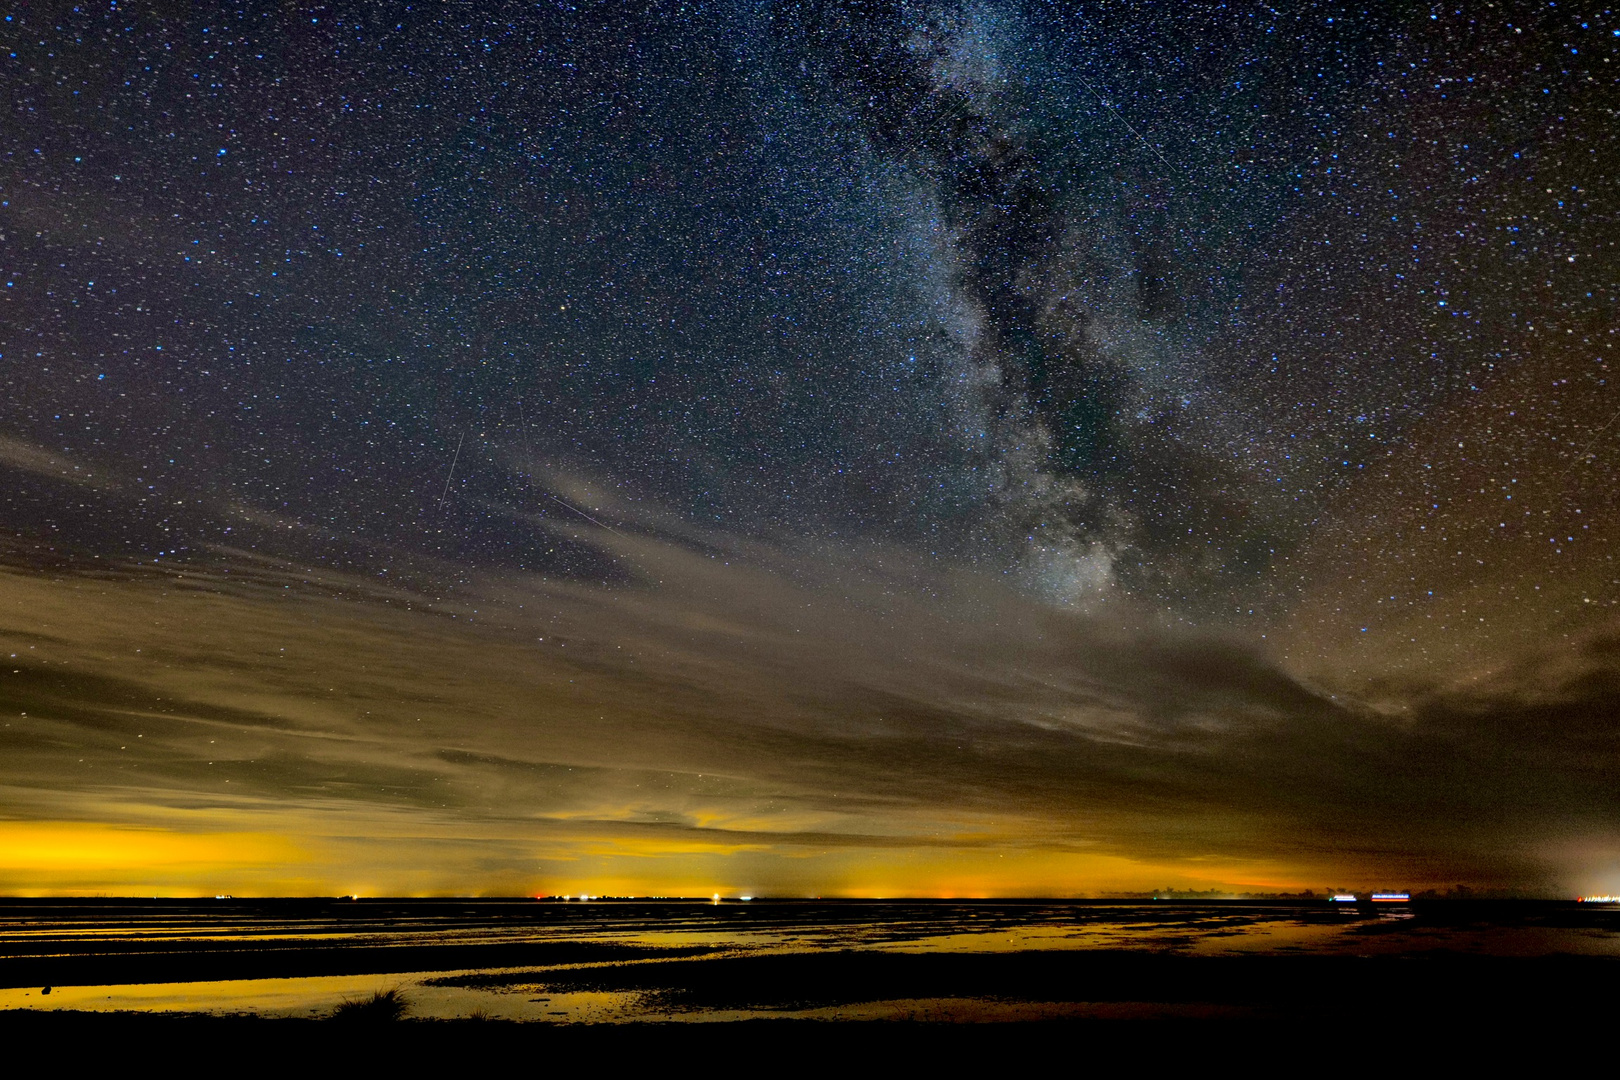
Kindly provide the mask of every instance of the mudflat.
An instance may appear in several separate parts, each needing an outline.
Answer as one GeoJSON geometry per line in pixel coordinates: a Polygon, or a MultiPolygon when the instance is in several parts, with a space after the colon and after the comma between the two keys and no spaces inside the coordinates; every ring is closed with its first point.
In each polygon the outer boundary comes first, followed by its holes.
{"type": "Polygon", "coordinates": [[[272,1041],[281,1047],[382,1038],[395,1048],[507,1042],[628,1050],[728,1044],[906,1047],[943,1053],[1085,1037],[1098,1045],[1288,1043],[1329,1037],[1365,1048],[1400,1039],[1467,1038],[1474,1048],[1559,1035],[1568,1046],[1604,1030],[1620,998],[1620,909],[1550,902],[1414,901],[1394,907],[1267,902],[573,902],[522,900],[89,901],[0,903],[0,1031],[18,1038],[51,1038],[89,1030],[132,1044],[171,1038],[272,1041]]]}

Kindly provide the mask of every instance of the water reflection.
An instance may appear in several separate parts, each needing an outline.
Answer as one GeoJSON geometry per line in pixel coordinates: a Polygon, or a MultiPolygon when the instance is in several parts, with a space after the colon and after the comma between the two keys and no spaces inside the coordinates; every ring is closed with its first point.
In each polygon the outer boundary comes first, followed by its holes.
{"type": "MultiPolygon", "coordinates": [[[[481,901],[234,901],[204,904],[106,902],[0,904],[0,984],[0,1009],[180,1011],[291,1016],[326,1016],[342,1002],[393,987],[405,992],[412,1016],[587,1023],[656,1019],[709,1020],[758,1015],[760,1009],[672,1008],[670,993],[633,988],[623,973],[643,965],[693,964],[744,957],[838,953],[970,955],[1094,952],[1195,957],[1472,955],[1506,957],[1573,955],[1620,958],[1620,911],[1595,905],[1444,902],[1389,905],[1225,903],[869,903],[763,902],[718,904],[704,903],[481,901]]],[[[839,1002],[780,1002],[769,1014],[827,1018],[1018,1018],[1112,1014],[1130,1002],[1013,1001],[966,996],[839,1002]]],[[[1196,1003],[1158,1003],[1138,1009],[1192,1009],[1196,1003]]]]}

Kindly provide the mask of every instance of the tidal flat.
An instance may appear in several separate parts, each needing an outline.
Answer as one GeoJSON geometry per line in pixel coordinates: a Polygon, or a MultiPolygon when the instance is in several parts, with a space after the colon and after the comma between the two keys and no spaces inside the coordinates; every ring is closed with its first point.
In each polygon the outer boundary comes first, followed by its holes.
{"type": "Polygon", "coordinates": [[[1223,1038],[1242,1031],[1298,1032],[1350,1024],[1373,1037],[1396,1031],[1521,1033],[1598,1031],[1620,999],[1620,908],[1560,902],[1435,900],[1388,905],[1253,901],[1171,902],[855,901],[223,900],[12,900],[0,903],[0,1028],[17,1035],[101,1029],[137,1038],[171,1030],[278,1032],[294,1041],[359,1030],[395,1032],[389,1039],[449,1038],[498,1029],[510,1040],[569,1030],[573,1039],[687,1040],[782,1029],[816,1039],[962,1028],[982,1040],[1081,1028],[1097,1037],[1134,1039],[1159,1028],[1223,1038]]]}

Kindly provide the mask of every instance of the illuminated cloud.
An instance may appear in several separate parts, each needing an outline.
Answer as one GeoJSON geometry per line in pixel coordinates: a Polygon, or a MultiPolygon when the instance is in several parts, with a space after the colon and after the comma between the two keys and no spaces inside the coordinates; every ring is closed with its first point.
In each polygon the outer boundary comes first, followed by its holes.
{"type": "Polygon", "coordinates": [[[1124,605],[1088,615],[1052,607],[971,572],[937,573],[882,549],[836,557],[709,536],[678,539],[621,513],[612,532],[582,521],[572,536],[632,570],[628,584],[592,585],[513,573],[481,575],[455,598],[435,599],[346,580],[267,574],[242,584],[223,567],[175,576],[1,576],[10,667],[2,673],[7,801],[16,820],[5,868],[11,890],[77,890],[85,881],[201,891],[708,893],[1091,893],[1166,885],[1285,888],[1343,879],[1545,887],[1581,869],[1544,845],[1549,834],[1609,843],[1617,803],[1610,776],[1616,648],[1596,638],[1574,657],[1536,662],[1469,691],[1411,688],[1396,708],[1321,691],[1238,639],[1154,629],[1124,605]],[[61,863],[39,855],[53,828],[65,838],[61,863]],[[197,853],[230,849],[231,858],[202,874],[197,853]],[[115,836],[139,838],[122,857],[115,836]]]}
{"type": "Polygon", "coordinates": [[[175,19],[150,6],[16,14],[17,97],[30,118],[0,143],[0,890],[19,892],[1089,893],[1157,887],[1446,886],[1605,893],[1620,887],[1618,424],[1613,368],[1613,116],[1590,96],[1608,81],[1605,29],[1560,6],[1514,18],[1378,6],[1344,20],[1158,3],[1088,6],[787,0],[687,16],[553,5],[491,15],[423,5],[381,23],[371,5],[175,19]]]}

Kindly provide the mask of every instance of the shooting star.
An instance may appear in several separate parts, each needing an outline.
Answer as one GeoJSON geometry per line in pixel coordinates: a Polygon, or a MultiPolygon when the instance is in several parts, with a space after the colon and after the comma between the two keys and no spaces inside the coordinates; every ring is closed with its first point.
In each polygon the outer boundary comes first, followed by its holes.
{"type": "Polygon", "coordinates": [[[545,493],[547,497],[571,510],[571,511],[601,528],[621,536],[625,534],[595,518],[557,496],[549,493],[545,493]]]}
{"type": "Polygon", "coordinates": [[[465,430],[459,439],[450,470],[437,508],[442,511],[454,473],[456,465],[459,460],[459,454],[465,439],[465,430]]]}
{"type": "Polygon", "coordinates": [[[1143,146],[1163,163],[1171,172],[1175,172],[1175,166],[1154,146],[1143,137],[1120,111],[1079,75],[1075,74],[1074,78],[1102,105],[1113,113],[1123,125],[1143,146]]]}

